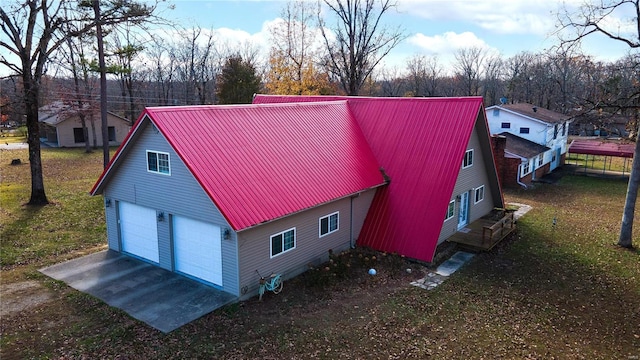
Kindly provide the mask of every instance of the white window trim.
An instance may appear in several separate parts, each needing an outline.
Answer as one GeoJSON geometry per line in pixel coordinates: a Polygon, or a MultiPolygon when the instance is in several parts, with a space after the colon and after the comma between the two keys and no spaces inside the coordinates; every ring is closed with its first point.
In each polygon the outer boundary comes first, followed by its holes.
{"type": "Polygon", "coordinates": [[[473,166],[474,160],[474,149],[469,149],[465,151],[465,154],[463,160],[463,167],[461,168],[465,169],[470,167],[473,166]],[[467,159],[467,154],[470,153],[471,153],[471,161],[469,165],[465,166],[464,164],[466,159],[467,159]]]}
{"type": "Polygon", "coordinates": [[[451,200],[448,205],[447,210],[445,221],[449,220],[455,217],[455,204],[456,200],[454,199],[455,200],[451,200]],[[449,208],[453,203],[453,212],[452,210],[450,217],[449,214],[449,208]]]}
{"type": "Polygon", "coordinates": [[[532,172],[531,166],[529,161],[526,162],[521,164],[521,177],[523,177],[527,175],[532,172]],[[528,167],[528,171],[525,172],[525,165],[527,169],[528,167]]]}
{"type": "MultiPolygon", "coordinates": [[[[171,165],[170,154],[166,152],[157,151],[153,150],[146,150],[145,157],[145,161],[147,169],[147,172],[157,174],[168,176],[172,175],[171,174],[171,165]],[[159,171],[154,171],[150,169],[149,168],[149,160],[148,155],[149,153],[162,154],[167,155],[167,159],[169,172],[168,173],[164,173],[159,171]]],[[[159,163],[159,158],[158,160],[157,167],[160,168],[159,163]]]]}
{"type": "Polygon", "coordinates": [[[318,233],[320,238],[331,234],[338,231],[339,229],[340,222],[339,215],[339,211],[335,212],[327,215],[320,218],[319,217],[318,228],[319,232],[318,233]],[[322,234],[322,228],[321,224],[323,219],[327,219],[328,223],[328,232],[324,234],[322,234]],[[330,223],[331,225],[330,219],[332,215],[336,215],[337,217],[336,225],[336,229],[332,230],[330,228],[330,223]]]}
{"type": "Polygon", "coordinates": [[[271,234],[269,242],[270,252],[270,258],[273,258],[288,252],[295,249],[297,246],[296,232],[296,228],[294,227],[289,229],[288,229],[272,235],[271,234]],[[273,237],[279,236],[277,235],[282,235],[282,248],[283,250],[279,253],[274,255],[273,252],[273,237]],[[288,232],[293,230],[293,238],[294,244],[292,248],[285,250],[284,247],[284,234],[288,232]]]}
{"type": "Polygon", "coordinates": [[[485,196],[485,186],[483,185],[480,186],[474,189],[474,204],[478,204],[480,202],[484,200],[485,196]],[[479,200],[477,200],[477,194],[479,189],[482,189],[482,198],[479,200]]]}

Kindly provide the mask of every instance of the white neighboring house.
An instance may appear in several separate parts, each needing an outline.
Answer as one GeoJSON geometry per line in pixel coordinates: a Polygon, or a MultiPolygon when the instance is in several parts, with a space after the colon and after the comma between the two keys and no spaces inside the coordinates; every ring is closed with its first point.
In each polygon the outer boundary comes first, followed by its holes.
{"type": "MultiPolygon", "coordinates": [[[[549,164],[549,172],[564,164],[568,146],[567,142],[569,126],[571,121],[569,116],[530,104],[523,103],[515,104],[501,104],[488,107],[486,111],[491,135],[507,132],[551,149],[544,153],[542,161],[537,167],[549,164]]],[[[529,172],[533,171],[535,167],[530,167],[529,172]]]]}

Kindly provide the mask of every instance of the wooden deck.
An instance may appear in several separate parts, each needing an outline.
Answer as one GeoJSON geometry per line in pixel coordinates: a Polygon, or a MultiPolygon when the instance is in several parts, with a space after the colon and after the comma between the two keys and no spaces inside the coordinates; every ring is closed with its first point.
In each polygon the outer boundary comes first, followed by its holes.
{"type": "Polygon", "coordinates": [[[450,237],[447,241],[457,243],[463,247],[473,251],[489,251],[497,244],[516,229],[516,225],[513,216],[513,212],[511,212],[498,221],[486,219],[480,219],[470,224],[450,237]]]}

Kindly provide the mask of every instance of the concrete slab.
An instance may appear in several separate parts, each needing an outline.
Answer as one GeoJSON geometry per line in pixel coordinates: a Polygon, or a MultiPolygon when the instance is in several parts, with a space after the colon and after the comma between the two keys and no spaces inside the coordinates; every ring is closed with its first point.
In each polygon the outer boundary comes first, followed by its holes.
{"type": "Polygon", "coordinates": [[[513,206],[518,208],[514,213],[514,219],[517,220],[523,216],[533,208],[529,205],[518,203],[507,203],[508,206],[513,206]]]}
{"type": "Polygon", "coordinates": [[[238,299],[233,295],[180,275],[116,252],[107,250],[38,270],[43,274],[66,283],[71,287],[99,298],[109,305],[123,310],[133,317],[165,333],[172,331],[214,310],[238,299]]]}
{"type": "Polygon", "coordinates": [[[419,287],[426,290],[432,290],[442,283],[453,273],[472,258],[475,257],[473,253],[459,251],[441,264],[436,270],[435,272],[430,272],[423,278],[410,283],[411,285],[419,287]]]}
{"type": "Polygon", "coordinates": [[[436,273],[443,276],[449,276],[457,270],[474,256],[474,254],[462,251],[458,251],[450,258],[445,261],[437,268],[436,273]]]}

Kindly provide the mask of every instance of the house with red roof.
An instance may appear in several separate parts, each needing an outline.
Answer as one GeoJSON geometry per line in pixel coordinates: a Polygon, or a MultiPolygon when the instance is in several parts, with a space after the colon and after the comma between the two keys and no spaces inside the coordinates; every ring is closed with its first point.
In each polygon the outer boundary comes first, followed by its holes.
{"type": "Polygon", "coordinates": [[[90,192],[104,197],[109,248],[206,283],[243,299],[257,294],[260,274],[280,273],[289,278],[303,272],[307,267],[327,260],[329,250],[339,252],[357,244],[427,262],[431,261],[438,245],[470,223],[504,204],[493,159],[488,128],[481,98],[390,98],[278,96],[257,95],[251,105],[165,107],[146,108],[90,192]]]}

